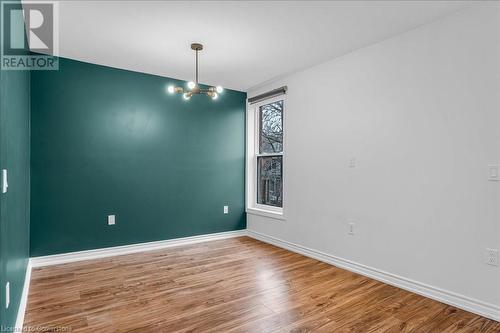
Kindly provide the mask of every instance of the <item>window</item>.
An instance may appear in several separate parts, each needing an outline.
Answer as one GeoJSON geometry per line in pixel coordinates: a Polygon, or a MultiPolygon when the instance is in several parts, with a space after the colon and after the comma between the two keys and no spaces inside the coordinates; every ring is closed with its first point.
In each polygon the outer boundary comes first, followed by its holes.
{"type": "Polygon", "coordinates": [[[247,145],[247,212],[283,219],[282,217],[283,209],[283,194],[284,130],[284,116],[285,102],[284,95],[271,98],[249,105],[247,116],[247,132],[248,136],[247,145]]]}
{"type": "Polygon", "coordinates": [[[259,124],[258,128],[259,144],[259,150],[257,156],[257,203],[260,204],[278,207],[282,207],[282,164],[283,142],[283,100],[279,100],[271,103],[259,106],[259,124]]]}

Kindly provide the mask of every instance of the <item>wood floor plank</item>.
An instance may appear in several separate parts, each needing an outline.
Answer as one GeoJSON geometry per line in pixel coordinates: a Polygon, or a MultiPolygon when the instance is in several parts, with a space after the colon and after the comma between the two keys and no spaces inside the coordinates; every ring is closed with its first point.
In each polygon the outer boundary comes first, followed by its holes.
{"type": "Polygon", "coordinates": [[[500,332],[500,323],[467,312],[338,268],[247,237],[239,237],[160,250],[39,268],[33,270],[24,329],[82,332],[156,332],[345,332],[500,332]]]}

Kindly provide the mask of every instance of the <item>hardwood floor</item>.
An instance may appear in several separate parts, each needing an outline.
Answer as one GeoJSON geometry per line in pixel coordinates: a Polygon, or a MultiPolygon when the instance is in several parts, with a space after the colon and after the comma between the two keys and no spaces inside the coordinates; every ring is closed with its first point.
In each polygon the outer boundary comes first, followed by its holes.
{"type": "Polygon", "coordinates": [[[423,332],[500,332],[500,323],[467,312],[285,250],[245,237],[241,237],[161,250],[41,268],[33,270],[25,322],[25,327],[61,332],[199,332],[423,332]]]}

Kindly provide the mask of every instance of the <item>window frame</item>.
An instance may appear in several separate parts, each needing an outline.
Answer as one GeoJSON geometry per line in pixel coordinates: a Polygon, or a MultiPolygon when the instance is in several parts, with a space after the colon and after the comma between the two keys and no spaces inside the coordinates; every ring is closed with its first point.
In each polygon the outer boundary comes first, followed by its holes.
{"type": "Polygon", "coordinates": [[[247,103],[247,178],[246,176],[247,197],[246,212],[257,215],[274,218],[275,219],[284,220],[285,196],[285,157],[286,135],[285,113],[286,111],[286,95],[282,94],[251,104],[247,103]],[[257,202],[258,176],[258,157],[271,157],[273,156],[281,156],[282,159],[281,164],[282,207],[260,204],[257,202]],[[283,135],[282,152],[278,153],[260,153],[260,107],[278,101],[283,101],[282,121],[283,135]]]}

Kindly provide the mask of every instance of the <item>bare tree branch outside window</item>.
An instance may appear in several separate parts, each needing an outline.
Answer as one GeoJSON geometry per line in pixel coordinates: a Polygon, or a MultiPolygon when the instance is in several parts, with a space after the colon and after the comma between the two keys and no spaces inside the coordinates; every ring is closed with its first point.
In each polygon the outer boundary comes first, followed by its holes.
{"type": "Polygon", "coordinates": [[[257,157],[257,176],[258,180],[257,185],[257,202],[261,204],[279,207],[282,207],[282,165],[283,139],[283,100],[260,106],[259,111],[259,152],[261,155],[257,157]]]}
{"type": "Polygon", "coordinates": [[[278,101],[260,107],[260,153],[281,153],[283,150],[283,117],[282,119],[283,111],[283,101],[278,101]]]}

